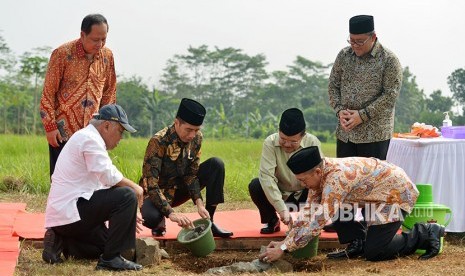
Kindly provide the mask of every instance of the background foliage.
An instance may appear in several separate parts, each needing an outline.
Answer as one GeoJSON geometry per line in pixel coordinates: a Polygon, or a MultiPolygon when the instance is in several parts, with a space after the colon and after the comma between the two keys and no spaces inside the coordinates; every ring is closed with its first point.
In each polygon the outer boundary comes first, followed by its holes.
{"type": "MultiPolygon", "coordinates": [[[[117,100],[126,110],[131,121],[139,131],[134,136],[149,137],[158,130],[172,123],[181,97],[188,97],[198,100],[208,108],[203,131],[207,137],[223,139],[232,138],[263,138],[276,131],[280,115],[286,108],[297,107],[303,110],[309,131],[316,135],[323,141],[334,141],[334,132],[337,122],[333,110],[329,107],[327,88],[331,64],[327,65],[298,56],[283,70],[271,71],[267,70],[268,63],[264,54],[249,55],[240,49],[215,47],[211,49],[205,45],[197,47],[189,47],[186,53],[176,55],[169,59],[157,87],[148,87],[139,76],[118,76],[117,100]]],[[[36,48],[17,57],[13,55],[4,39],[0,35],[0,119],[0,133],[9,134],[43,134],[38,108],[45,73],[51,49],[47,47],[36,48]]],[[[436,126],[440,126],[444,117],[442,113],[459,104],[465,104],[465,70],[460,68],[453,72],[447,79],[454,97],[445,97],[440,90],[432,91],[428,96],[417,85],[415,75],[405,66],[403,73],[403,85],[396,105],[395,132],[407,132],[414,122],[424,122],[436,126]]],[[[465,125],[465,118],[459,114],[450,114],[455,125],[465,125]]]]}

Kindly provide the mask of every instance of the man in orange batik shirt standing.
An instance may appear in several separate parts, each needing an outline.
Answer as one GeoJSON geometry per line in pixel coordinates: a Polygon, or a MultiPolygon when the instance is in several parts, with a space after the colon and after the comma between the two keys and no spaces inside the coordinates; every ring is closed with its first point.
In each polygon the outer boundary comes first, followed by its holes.
{"type": "Polygon", "coordinates": [[[66,43],[54,50],[50,58],[45,80],[40,106],[40,113],[49,146],[50,164],[50,177],[53,173],[56,161],[63,147],[72,134],[88,125],[93,113],[98,113],[99,107],[116,102],[116,78],[113,54],[105,45],[108,29],[108,24],[106,18],[99,14],[90,14],[83,19],[79,39],[66,43]]]}

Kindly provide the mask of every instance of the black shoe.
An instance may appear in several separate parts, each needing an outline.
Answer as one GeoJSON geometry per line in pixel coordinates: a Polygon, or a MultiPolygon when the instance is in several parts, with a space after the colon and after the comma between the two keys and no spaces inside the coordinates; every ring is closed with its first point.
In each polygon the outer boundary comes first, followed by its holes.
{"type": "Polygon", "coordinates": [[[268,222],[267,226],[261,229],[260,232],[262,234],[270,234],[281,231],[280,230],[280,223],[279,219],[275,217],[276,218],[274,218],[268,222]]]}
{"type": "Polygon", "coordinates": [[[211,228],[213,236],[216,237],[227,238],[232,236],[233,234],[233,232],[225,230],[222,229],[217,226],[213,222],[211,228]]]}
{"type": "Polygon", "coordinates": [[[166,233],[166,228],[162,227],[154,229],[152,229],[152,235],[156,237],[163,237],[166,233]]]}
{"type": "Polygon", "coordinates": [[[47,231],[45,232],[43,244],[44,244],[44,249],[42,253],[42,259],[49,264],[62,263],[63,261],[61,257],[61,253],[63,252],[63,241],[60,235],[56,234],[54,230],[52,229],[47,229],[47,231]]]}
{"type": "Polygon", "coordinates": [[[355,240],[351,242],[345,250],[341,251],[334,252],[327,254],[327,258],[331,259],[348,258],[355,258],[363,255],[364,251],[363,245],[364,243],[362,239],[355,239],[355,240]]]}
{"type": "Polygon", "coordinates": [[[445,227],[440,225],[436,223],[427,223],[426,226],[428,233],[428,245],[425,253],[418,258],[424,260],[437,256],[439,253],[442,245],[440,241],[440,238],[445,236],[445,227]]]}
{"type": "Polygon", "coordinates": [[[108,261],[104,260],[101,255],[100,257],[96,267],[96,270],[113,270],[117,271],[130,270],[140,270],[144,267],[142,265],[135,263],[131,261],[127,260],[120,255],[117,256],[108,261]]]}
{"type": "Polygon", "coordinates": [[[330,224],[328,224],[323,227],[323,230],[326,232],[336,232],[335,227],[334,229],[334,224],[332,223],[330,224]]]}

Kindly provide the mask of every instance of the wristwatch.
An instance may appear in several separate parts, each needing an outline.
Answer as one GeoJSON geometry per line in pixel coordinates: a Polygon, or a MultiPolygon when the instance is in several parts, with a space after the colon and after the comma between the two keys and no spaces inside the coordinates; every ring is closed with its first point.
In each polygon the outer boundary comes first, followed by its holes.
{"type": "Polygon", "coordinates": [[[283,243],[280,245],[280,249],[284,252],[287,252],[287,247],[285,243],[283,243]]]}

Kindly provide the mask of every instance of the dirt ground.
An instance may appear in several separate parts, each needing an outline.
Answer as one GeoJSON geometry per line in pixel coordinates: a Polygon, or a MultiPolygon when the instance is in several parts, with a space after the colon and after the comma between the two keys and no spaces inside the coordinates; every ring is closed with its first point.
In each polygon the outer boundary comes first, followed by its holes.
{"type": "MultiPolygon", "coordinates": [[[[318,256],[307,260],[295,259],[287,253],[283,258],[293,264],[294,272],[287,275],[302,274],[335,275],[371,275],[375,274],[384,275],[465,275],[465,233],[449,233],[445,238],[445,248],[442,254],[432,259],[425,261],[418,260],[418,255],[413,255],[388,261],[378,262],[369,262],[362,259],[340,260],[329,260],[324,256],[331,250],[319,250],[318,256]]],[[[142,275],[196,275],[205,273],[209,268],[228,265],[242,261],[252,261],[258,257],[258,250],[240,251],[233,251],[217,250],[203,258],[194,257],[185,249],[166,249],[171,258],[162,260],[159,265],[145,268],[139,272],[132,272],[114,273],[95,271],[96,261],[68,260],[62,264],[52,266],[44,263],[41,258],[41,249],[25,241],[21,246],[21,251],[15,275],[142,275]]],[[[0,194],[0,202],[27,202],[28,212],[43,212],[45,205],[45,197],[25,195],[11,195],[0,194]]],[[[227,206],[223,205],[221,209],[226,210],[232,210],[240,208],[254,208],[248,203],[236,203],[227,206]]],[[[192,211],[189,207],[181,211],[192,211]]]]}
{"type": "MultiPolygon", "coordinates": [[[[455,275],[465,275],[465,264],[463,261],[465,254],[465,242],[463,236],[449,236],[448,241],[447,239],[444,253],[430,260],[424,261],[417,260],[418,255],[414,255],[389,261],[377,262],[369,262],[362,259],[340,260],[328,260],[325,255],[332,250],[319,251],[319,255],[311,259],[295,259],[287,253],[284,257],[285,260],[293,264],[294,272],[299,273],[314,273],[330,275],[346,275],[350,274],[361,275],[371,274],[394,275],[444,275],[448,274],[455,275]]],[[[205,258],[199,258],[193,257],[187,252],[172,252],[172,259],[170,260],[177,270],[189,273],[205,273],[209,268],[228,265],[241,261],[251,261],[257,258],[258,251],[217,251],[205,258]]]]}
{"type": "MultiPolygon", "coordinates": [[[[465,241],[463,235],[448,235],[443,253],[435,258],[425,261],[418,260],[418,254],[388,261],[376,262],[369,262],[360,258],[348,260],[329,260],[324,256],[330,251],[319,251],[318,256],[311,259],[295,259],[287,253],[283,258],[293,264],[294,272],[286,275],[303,274],[334,275],[441,275],[465,275],[465,265],[464,261],[465,251],[465,241]]],[[[41,249],[23,245],[15,275],[71,275],[75,276],[83,275],[197,275],[205,273],[209,268],[230,265],[236,262],[247,262],[256,259],[258,255],[258,250],[242,251],[231,251],[217,250],[206,257],[200,258],[192,256],[187,250],[179,249],[166,249],[170,256],[169,260],[164,258],[158,266],[146,267],[140,272],[132,272],[114,273],[95,271],[96,261],[69,260],[62,264],[52,266],[44,263],[41,259],[41,249]]]]}

